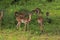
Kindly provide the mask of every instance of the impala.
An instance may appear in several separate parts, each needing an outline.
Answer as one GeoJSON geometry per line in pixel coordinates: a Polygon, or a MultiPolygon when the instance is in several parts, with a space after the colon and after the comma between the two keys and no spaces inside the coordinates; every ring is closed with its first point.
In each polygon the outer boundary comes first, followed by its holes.
{"type": "Polygon", "coordinates": [[[41,9],[40,8],[36,8],[36,9],[32,11],[36,13],[38,18],[37,17],[37,21],[40,27],[41,32],[45,31],[42,29],[44,29],[43,26],[43,20],[44,22],[42,15],[41,9]]]}
{"type": "Polygon", "coordinates": [[[31,15],[32,17],[31,11],[28,15],[28,18],[26,18],[24,13],[21,13],[15,12],[15,14],[17,22],[18,22],[16,28],[17,26],[17,29],[20,27],[21,23],[24,23],[25,27],[24,25],[24,31],[25,31],[27,26],[31,20],[31,15]]]}

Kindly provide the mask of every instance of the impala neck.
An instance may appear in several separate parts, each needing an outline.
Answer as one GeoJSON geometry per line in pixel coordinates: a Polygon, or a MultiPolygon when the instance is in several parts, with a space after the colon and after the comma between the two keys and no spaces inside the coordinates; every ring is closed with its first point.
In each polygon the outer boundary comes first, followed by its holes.
{"type": "Polygon", "coordinates": [[[29,22],[31,19],[31,14],[29,14],[29,22]]]}

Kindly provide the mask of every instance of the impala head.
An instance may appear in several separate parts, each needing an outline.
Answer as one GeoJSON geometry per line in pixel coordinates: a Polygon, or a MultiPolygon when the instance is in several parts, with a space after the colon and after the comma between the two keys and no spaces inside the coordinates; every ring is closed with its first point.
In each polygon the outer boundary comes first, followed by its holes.
{"type": "Polygon", "coordinates": [[[41,11],[41,9],[39,8],[34,9],[36,10],[36,13],[40,13],[41,11]]]}
{"type": "Polygon", "coordinates": [[[15,13],[16,18],[19,14],[19,12],[15,12],[15,13]]]}
{"type": "Polygon", "coordinates": [[[25,17],[25,14],[20,12],[15,12],[15,16],[20,18],[21,19],[25,17]]]}
{"type": "Polygon", "coordinates": [[[39,8],[37,8],[31,11],[34,12],[38,15],[42,14],[41,13],[41,9],[39,8]]]}

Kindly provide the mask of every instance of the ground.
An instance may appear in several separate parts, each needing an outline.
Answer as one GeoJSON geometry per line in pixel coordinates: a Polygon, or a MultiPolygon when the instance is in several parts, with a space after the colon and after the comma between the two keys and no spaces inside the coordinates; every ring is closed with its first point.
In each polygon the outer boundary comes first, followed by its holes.
{"type": "Polygon", "coordinates": [[[46,33],[47,34],[42,34],[38,35],[34,34],[30,34],[30,32],[25,32],[18,30],[19,31],[13,30],[14,31],[10,30],[2,30],[4,31],[0,31],[0,40],[60,40],[60,35],[50,35],[46,33]]]}

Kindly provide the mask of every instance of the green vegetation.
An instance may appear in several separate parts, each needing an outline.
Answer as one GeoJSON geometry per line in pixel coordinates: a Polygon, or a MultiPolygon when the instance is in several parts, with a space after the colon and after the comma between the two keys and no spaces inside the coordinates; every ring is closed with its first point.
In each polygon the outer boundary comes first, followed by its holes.
{"type": "Polygon", "coordinates": [[[60,0],[55,0],[51,2],[49,2],[45,0],[28,0],[27,2],[24,0],[20,0],[12,5],[11,4],[12,0],[1,0],[0,3],[0,10],[4,10],[4,16],[2,21],[2,25],[1,29],[3,30],[0,30],[0,40],[60,40],[59,37],[60,39],[60,0]],[[20,11],[22,9],[26,9],[30,11],[36,8],[37,8],[37,7],[41,9],[43,13],[44,21],[46,17],[45,14],[47,11],[50,12],[50,16],[49,16],[52,20],[52,22],[53,23],[49,24],[46,22],[44,22],[45,26],[44,24],[44,29],[46,32],[44,34],[40,35],[39,27],[36,20],[37,16],[35,15],[32,16],[32,20],[29,25],[30,29],[30,30],[32,33],[31,35],[30,32],[29,32],[20,31],[23,30],[24,24],[22,24],[20,28],[19,29],[19,30],[16,30],[16,24],[17,24],[14,14],[15,11],[20,11]],[[47,34],[48,34],[48,35],[47,36],[47,34]]]}

